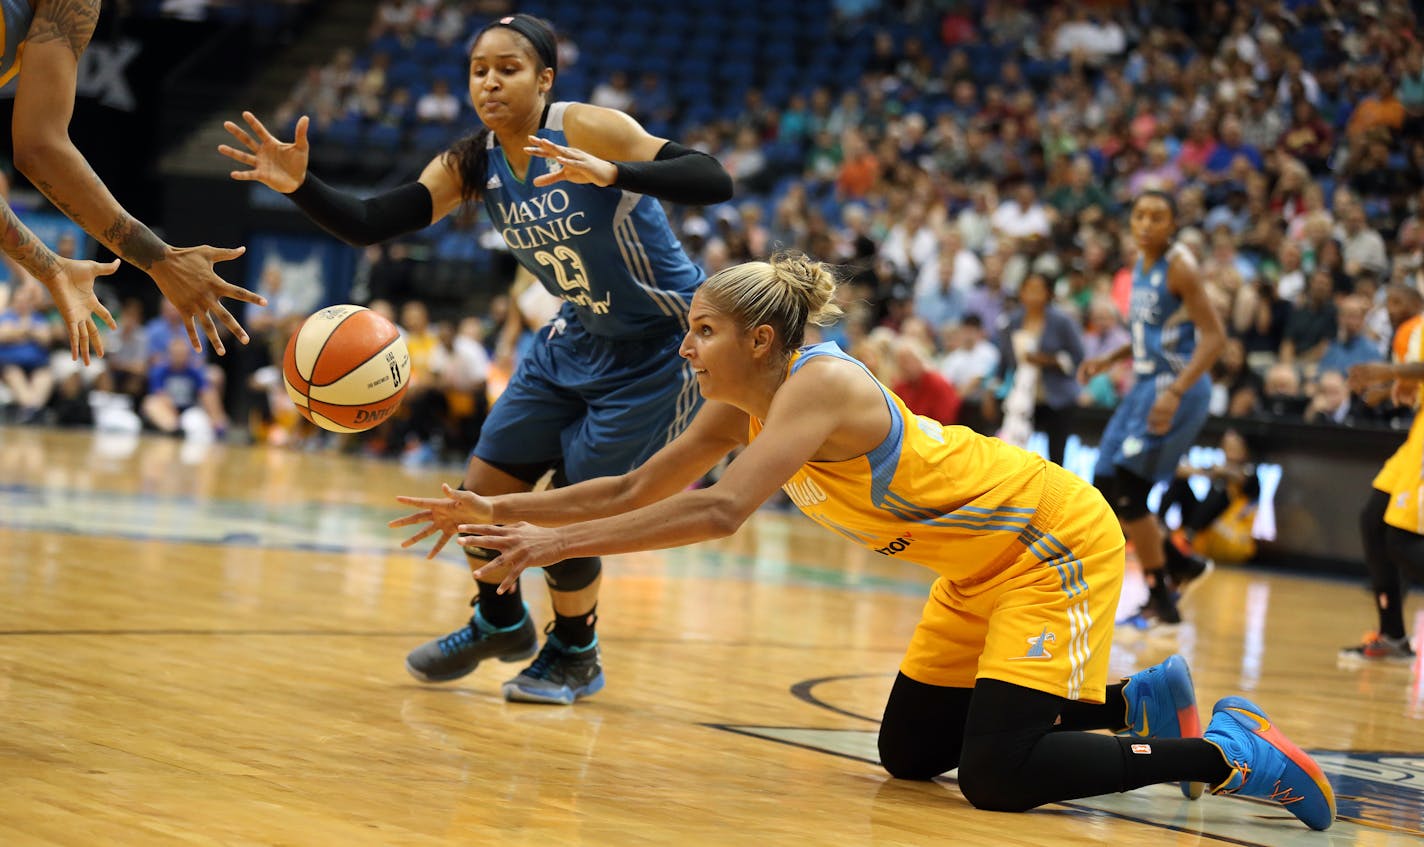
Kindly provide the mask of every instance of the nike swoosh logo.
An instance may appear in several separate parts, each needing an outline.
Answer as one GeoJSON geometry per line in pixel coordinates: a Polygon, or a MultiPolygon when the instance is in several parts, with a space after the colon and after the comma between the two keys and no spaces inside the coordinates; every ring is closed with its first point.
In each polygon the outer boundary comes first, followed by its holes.
{"type": "Polygon", "coordinates": [[[1250,719],[1257,726],[1253,731],[1257,733],[1263,733],[1270,730],[1271,726],[1269,721],[1254,713],[1237,708],[1228,708],[1227,710],[1236,714],[1250,719]]]}

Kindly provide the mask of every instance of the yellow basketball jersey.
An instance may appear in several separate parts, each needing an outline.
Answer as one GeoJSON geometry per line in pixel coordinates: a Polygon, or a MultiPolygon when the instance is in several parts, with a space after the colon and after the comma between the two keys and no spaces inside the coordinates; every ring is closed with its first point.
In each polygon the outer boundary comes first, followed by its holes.
{"type": "MultiPolygon", "coordinates": [[[[880,385],[893,422],[886,440],[866,455],[843,461],[806,463],[783,487],[790,499],[811,519],[876,552],[928,566],[955,583],[990,579],[1054,527],[1066,499],[1099,494],[1074,475],[1032,453],[960,426],[947,426],[912,413],[892,391],[880,385]]],[[[865,366],[829,342],[800,349],[789,364],[792,374],[816,356],[831,356],[865,366]]],[[[752,417],[749,437],[756,438],[764,423],[752,417]]]]}
{"type": "Polygon", "coordinates": [[[5,84],[19,72],[21,56],[33,17],[33,8],[30,0],[0,0],[0,85],[5,84]]]}
{"type": "MultiPolygon", "coordinates": [[[[1420,462],[1424,460],[1424,414],[1416,413],[1405,443],[1389,458],[1372,482],[1373,488],[1396,496],[1402,489],[1416,489],[1424,472],[1420,462]]],[[[1415,363],[1424,361],[1424,318],[1415,316],[1401,325],[1396,332],[1392,342],[1392,360],[1396,363],[1415,363]]],[[[1417,531],[1413,522],[1407,529],[1417,531]]]]}

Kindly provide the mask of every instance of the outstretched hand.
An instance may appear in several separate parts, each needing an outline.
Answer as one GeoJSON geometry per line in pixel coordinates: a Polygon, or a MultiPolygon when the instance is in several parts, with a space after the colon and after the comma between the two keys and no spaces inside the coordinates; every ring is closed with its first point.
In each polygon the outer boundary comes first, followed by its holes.
{"type": "Polygon", "coordinates": [[[454,489],[447,484],[441,484],[445,498],[423,498],[403,495],[396,498],[398,502],[414,507],[420,510],[410,515],[390,521],[387,525],[392,528],[429,524],[401,544],[401,548],[408,548],[438,532],[440,537],[426,556],[432,560],[455,534],[460,524],[470,522],[489,522],[492,518],[492,507],[488,498],[481,497],[473,492],[454,489]]]}
{"type": "Polygon", "coordinates": [[[563,181],[579,184],[590,184],[602,187],[610,186],[618,177],[617,165],[596,157],[580,149],[556,144],[545,138],[530,135],[528,144],[523,150],[531,155],[549,160],[558,164],[558,168],[536,178],[532,184],[542,187],[563,181]]]}
{"type": "Polygon", "coordinates": [[[117,324],[110,312],[94,294],[95,277],[113,274],[119,267],[119,260],[103,263],[57,257],[58,273],[43,282],[63,320],[69,337],[72,360],[81,361],[87,366],[91,363],[91,347],[94,356],[102,357],[104,353],[102,339],[93,318],[96,314],[112,329],[117,329],[117,324]]]}
{"type": "Polygon", "coordinates": [[[462,524],[457,528],[461,535],[458,542],[462,547],[498,551],[499,555],[473,572],[475,579],[486,582],[495,577],[501,578],[498,593],[503,594],[515,588],[523,571],[531,567],[541,567],[556,563],[566,558],[560,530],[525,523],[498,526],[471,524],[462,524]]]}
{"type": "Polygon", "coordinates": [[[219,356],[227,352],[214,322],[214,316],[230,330],[242,344],[248,343],[249,337],[241,325],[221,302],[225,297],[261,306],[268,304],[264,297],[223,280],[213,268],[216,263],[236,259],[245,253],[245,247],[223,248],[202,245],[188,248],[167,247],[163,257],[149,266],[147,272],[163,294],[178,310],[192,346],[197,352],[202,350],[197,328],[200,324],[219,356]]]}
{"type": "Polygon", "coordinates": [[[253,113],[245,111],[241,114],[253,132],[249,133],[234,122],[225,120],[223,126],[247,151],[224,145],[217,147],[220,153],[241,164],[248,166],[249,170],[235,170],[230,173],[231,178],[240,181],[257,181],[283,194],[294,192],[306,178],[310,147],[308,137],[309,117],[303,116],[297,121],[294,141],[282,142],[272,135],[253,113]]]}

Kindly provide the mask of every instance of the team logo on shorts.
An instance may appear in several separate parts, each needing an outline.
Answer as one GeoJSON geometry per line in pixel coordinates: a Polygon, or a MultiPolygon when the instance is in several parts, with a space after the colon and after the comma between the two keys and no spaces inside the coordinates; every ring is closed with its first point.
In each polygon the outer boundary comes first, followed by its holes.
{"type": "Polygon", "coordinates": [[[1141,439],[1134,437],[1129,437],[1123,441],[1122,447],[1122,451],[1125,456],[1133,456],[1142,452],[1144,445],[1141,439]]]}
{"type": "Polygon", "coordinates": [[[1025,655],[1017,657],[1010,657],[1010,661],[1027,660],[1048,660],[1052,658],[1052,654],[1045,648],[1047,643],[1056,643],[1056,636],[1047,630],[1046,625],[1038,635],[1025,638],[1030,647],[1025,655]]]}

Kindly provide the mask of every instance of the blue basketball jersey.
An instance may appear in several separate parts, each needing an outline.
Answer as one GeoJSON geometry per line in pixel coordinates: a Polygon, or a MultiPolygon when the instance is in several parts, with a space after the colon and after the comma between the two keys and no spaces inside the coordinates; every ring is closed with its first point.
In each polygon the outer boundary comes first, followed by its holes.
{"type": "Polygon", "coordinates": [[[1168,262],[1173,250],[1186,249],[1174,244],[1151,266],[1145,268],[1140,257],[1134,267],[1129,312],[1134,371],[1140,376],[1180,372],[1191,358],[1196,342],[1195,328],[1181,300],[1170,291],[1167,284],[1168,262]]]}
{"type": "Polygon", "coordinates": [[[4,51],[0,58],[0,85],[7,83],[20,70],[20,61],[23,43],[27,37],[33,18],[34,11],[29,0],[0,0],[0,50],[4,51]]]}
{"type": "MultiPolygon", "coordinates": [[[[647,337],[685,331],[691,297],[706,275],[689,259],[672,232],[660,203],[653,198],[615,188],[559,182],[541,188],[533,184],[535,178],[550,171],[549,160],[533,157],[524,180],[517,178],[492,133],[489,139],[489,169],[482,199],[490,218],[519,262],[539,279],[547,290],[564,300],[560,317],[575,318],[592,334],[612,338],[647,337]]],[[[560,145],[567,145],[562,119],[570,103],[552,103],[538,135],[560,145]]]]}

